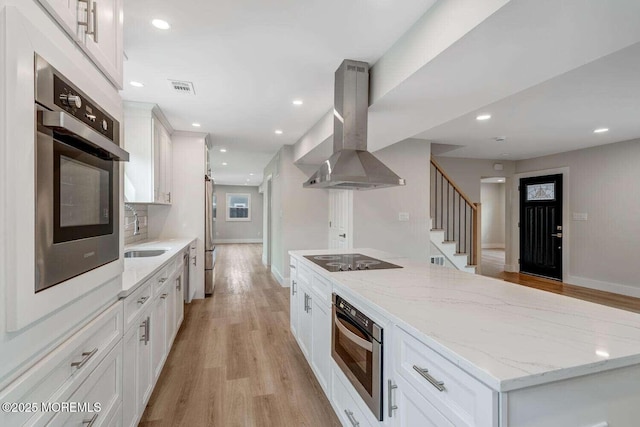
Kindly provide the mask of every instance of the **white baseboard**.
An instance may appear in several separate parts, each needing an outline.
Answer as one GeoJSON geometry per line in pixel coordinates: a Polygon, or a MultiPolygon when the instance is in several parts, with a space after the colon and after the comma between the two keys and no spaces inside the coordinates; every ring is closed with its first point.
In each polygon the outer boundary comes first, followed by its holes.
{"type": "Polygon", "coordinates": [[[505,249],[505,244],[503,243],[483,243],[482,246],[483,249],[505,249]]]}
{"type": "Polygon", "coordinates": [[[260,239],[215,239],[213,243],[216,244],[240,244],[257,243],[261,243],[263,242],[262,238],[258,238],[260,239]]]}
{"type": "Polygon", "coordinates": [[[640,287],[635,287],[627,285],[600,281],[592,279],[576,276],[567,276],[565,280],[567,283],[592,289],[615,293],[632,297],[640,298],[640,287]]]}
{"type": "Polygon", "coordinates": [[[271,268],[271,272],[274,277],[279,284],[284,287],[288,287],[288,284],[289,280],[283,277],[281,273],[272,265],[271,268]]]}

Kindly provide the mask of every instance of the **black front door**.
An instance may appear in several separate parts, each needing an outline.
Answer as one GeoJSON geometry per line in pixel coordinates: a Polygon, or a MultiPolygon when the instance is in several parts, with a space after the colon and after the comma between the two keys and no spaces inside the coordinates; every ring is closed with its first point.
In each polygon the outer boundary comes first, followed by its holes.
{"type": "Polygon", "coordinates": [[[520,272],[527,273],[562,280],[562,192],[563,174],[520,179],[520,272]]]}

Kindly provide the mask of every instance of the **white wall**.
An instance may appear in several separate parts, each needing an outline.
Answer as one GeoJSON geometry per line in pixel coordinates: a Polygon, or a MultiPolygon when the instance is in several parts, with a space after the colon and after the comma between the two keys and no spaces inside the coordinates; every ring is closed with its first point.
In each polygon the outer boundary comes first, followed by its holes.
{"type": "Polygon", "coordinates": [[[481,183],[481,202],[482,206],[481,225],[481,239],[483,248],[505,248],[505,183],[481,183]]]}
{"type": "MultiPolygon", "coordinates": [[[[430,197],[430,143],[423,140],[409,139],[373,153],[375,156],[406,181],[406,186],[364,191],[354,191],[353,204],[354,248],[374,248],[417,259],[427,259],[430,253],[429,209],[430,197]],[[399,212],[409,213],[409,221],[399,221],[399,212]]],[[[325,233],[328,231],[325,224],[325,233]]]]}
{"type": "Polygon", "coordinates": [[[436,157],[435,160],[453,180],[466,194],[473,202],[481,202],[481,179],[488,177],[502,177],[509,178],[513,175],[515,168],[515,162],[502,160],[471,159],[450,157],[436,157]],[[498,171],[494,170],[494,163],[503,164],[503,171],[498,171]]]}
{"type": "Polygon", "coordinates": [[[168,206],[158,205],[148,205],[148,233],[150,239],[185,238],[197,238],[197,273],[195,279],[195,286],[189,288],[193,291],[192,298],[204,298],[204,247],[205,225],[204,221],[205,209],[205,184],[204,177],[205,173],[206,153],[205,146],[206,134],[185,132],[174,132],[171,137],[173,154],[172,205],[168,206]]]}
{"type": "MultiPolygon", "coordinates": [[[[565,280],[573,284],[596,288],[640,297],[640,284],[637,265],[638,237],[640,233],[640,197],[637,192],[640,181],[640,139],[516,162],[515,172],[520,173],[564,167],[571,171],[564,184],[564,192],[568,194],[569,213],[588,213],[588,221],[573,221],[563,224],[565,237],[564,245],[570,249],[569,265],[564,266],[567,274],[565,280]]],[[[514,227],[512,250],[514,254],[518,251],[517,234],[514,227]]],[[[517,217],[517,194],[513,194],[513,216],[517,217]]],[[[514,185],[511,191],[516,192],[518,187],[514,185]]]]}
{"type": "MultiPolygon", "coordinates": [[[[317,189],[306,189],[301,186],[315,170],[303,168],[304,172],[293,163],[293,146],[283,146],[264,170],[265,178],[272,174],[272,232],[273,246],[271,268],[274,275],[280,283],[288,285],[289,269],[289,258],[288,251],[292,250],[313,249],[328,249],[328,191],[317,189]]],[[[262,250],[267,251],[266,244],[262,250]]]]}
{"type": "Polygon", "coordinates": [[[262,242],[263,222],[263,195],[259,193],[257,186],[239,186],[215,185],[215,192],[217,199],[217,217],[215,223],[215,230],[214,243],[257,243],[262,242]],[[251,221],[226,221],[226,201],[227,193],[243,193],[250,194],[251,200],[251,221]]]}

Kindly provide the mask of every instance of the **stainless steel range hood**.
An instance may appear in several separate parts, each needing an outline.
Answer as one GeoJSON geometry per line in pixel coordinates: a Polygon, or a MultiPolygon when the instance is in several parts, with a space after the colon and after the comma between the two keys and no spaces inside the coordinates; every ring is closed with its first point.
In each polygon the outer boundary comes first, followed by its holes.
{"type": "Polygon", "coordinates": [[[302,185],[307,188],[327,188],[365,190],[395,186],[405,185],[405,181],[392,171],[367,150],[367,126],[369,82],[368,63],[350,60],[344,60],[335,73],[333,155],[321,165],[319,169],[302,185]]]}

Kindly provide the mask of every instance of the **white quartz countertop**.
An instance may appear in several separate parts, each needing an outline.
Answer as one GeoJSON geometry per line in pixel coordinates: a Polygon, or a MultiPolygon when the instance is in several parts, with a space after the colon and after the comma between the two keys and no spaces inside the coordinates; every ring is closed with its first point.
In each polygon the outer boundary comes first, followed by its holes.
{"type": "Polygon", "coordinates": [[[125,252],[132,250],[142,250],[163,249],[168,251],[161,255],[153,257],[129,258],[124,258],[123,288],[118,296],[121,298],[126,297],[136,290],[138,286],[145,282],[149,278],[159,271],[164,264],[177,254],[182,251],[193,242],[196,238],[173,238],[175,239],[158,240],[148,241],[125,246],[125,252]]]}
{"type": "Polygon", "coordinates": [[[308,265],[350,293],[366,300],[371,306],[454,363],[495,390],[503,392],[640,363],[640,314],[634,313],[460,271],[400,257],[380,256],[381,252],[367,249],[291,251],[291,255],[300,259],[305,255],[321,255],[333,253],[360,253],[391,262],[405,268],[399,269],[341,272],[331,273],[308,261],[308,265]]]}

